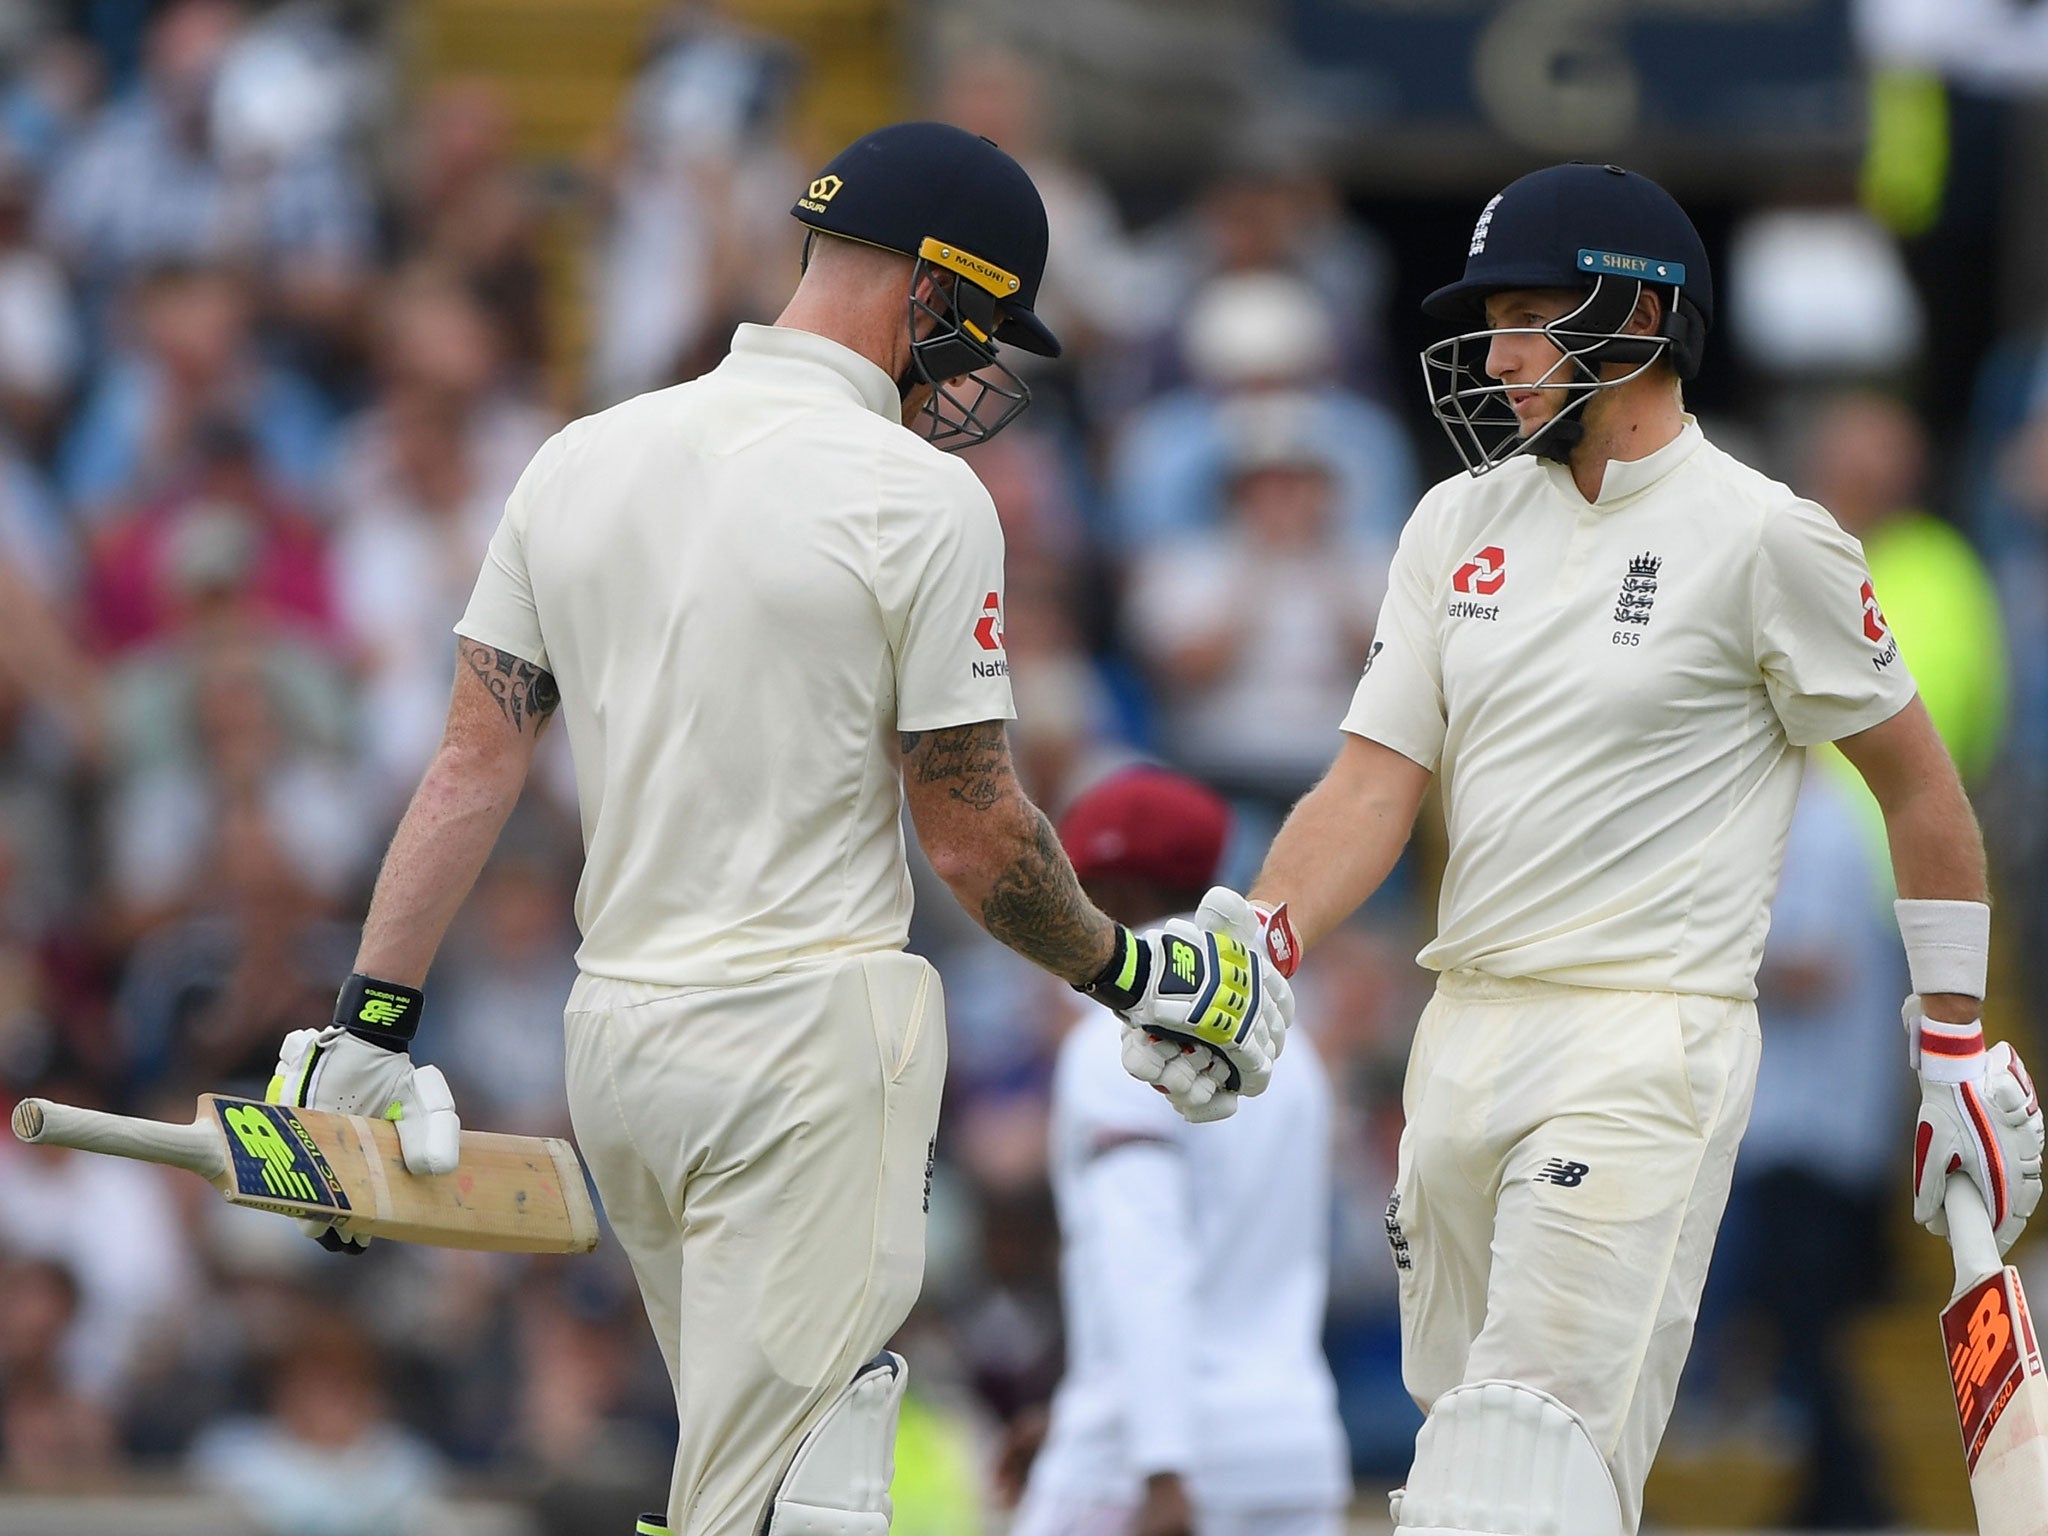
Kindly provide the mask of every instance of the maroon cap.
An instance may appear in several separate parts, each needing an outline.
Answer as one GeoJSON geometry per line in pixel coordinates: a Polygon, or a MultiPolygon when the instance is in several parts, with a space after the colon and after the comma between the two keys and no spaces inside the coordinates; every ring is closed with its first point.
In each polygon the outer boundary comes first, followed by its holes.
{"type": "Polygon", "coordinates": [[[1137,766],[1107,778],[1075,800],[1060,821],[1057,832],[1080,879],[1115,877],[1149,881],[1178,890],[1201,890],[1212,884],[1230,831],[1230,809],[1220,796],[1191,778],[1157,767],[1137,766]]]}

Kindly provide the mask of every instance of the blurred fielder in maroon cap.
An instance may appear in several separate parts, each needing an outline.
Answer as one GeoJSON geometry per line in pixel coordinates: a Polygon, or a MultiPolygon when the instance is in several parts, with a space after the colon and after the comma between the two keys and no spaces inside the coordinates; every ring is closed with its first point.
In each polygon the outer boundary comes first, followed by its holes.
{"type": "Polygon", "coordinates": [[[1079,797],[1059,821],[1058,832],[1078,877],[1094,902],[1113,918],[1133,927],[1148,926],[1171,916],[1192,912],[1213,883],[1230,831],[1230,811],[1222,797],[1191,778],[1154,766],[1140,766],[1117,772],[1079,797]]]}
{"type": "MultiPolygon", "coordinates": [[[[1063,1240],[1062,1287],[1068,1335],[1067,1370],[1043,1427],[1017,1425],[1002,1468],[1011,1490],[1030,1473],[1011,1536],[1339,1536],[1349,1492],[1346,1449],[1329,1371],[1320,1352],[1329,1229],[1330,1102],[1326,1077],[1312,1041],[1296,1030],[1287,1061],[1253,1111],[1211,1123],[1191,1123],[1122,1069],[1117,1029],[1085,1007],[1062,1043],[1053,1079],[1049,1160],[1063,1240]],[[1257,1423],[1257,1435],[1218,1441],[1208,1426],[1257,1423]]],[[[1220,796],[1187,777],[1147,765],[1118,773],[1081,796],[1060,821],[1057,830],[1085,890],[1107,914],[1136,927],[1194,911],[1214,881],[1230,832],[1230,811],[1220,796]]]]}

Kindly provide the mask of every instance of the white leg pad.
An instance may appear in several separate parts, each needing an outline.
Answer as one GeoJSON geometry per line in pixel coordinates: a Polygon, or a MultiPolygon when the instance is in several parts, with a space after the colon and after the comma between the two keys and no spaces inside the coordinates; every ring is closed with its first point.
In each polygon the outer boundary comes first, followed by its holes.
{"type": "Polygon", "coordinates": [[[1495,1380],[1459,1386],[1438,1399],[1418,1434],[1416,1454],[1396,1510],[1396,1536],[1628,1536],[1609,1469],[1579,1417],[1551,1394],[1516,1382],[1495,1380]]]}
{"type": "Polygon", "coordinates": [[[898,1410],[907,1382],[907,1366],[902,1357],[885,1350],[853,1379],[800,1444],[769,1511],[762,1536],[887,1536],[892,1510],[890,1497],[898,1410]]]}

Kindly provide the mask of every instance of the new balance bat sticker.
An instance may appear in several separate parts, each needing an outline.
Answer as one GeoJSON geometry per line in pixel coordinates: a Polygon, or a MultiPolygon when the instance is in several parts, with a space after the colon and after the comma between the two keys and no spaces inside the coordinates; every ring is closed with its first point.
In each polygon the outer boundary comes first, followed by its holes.
{"type": "Polygon", "coordinates": [[[1955,1297],[1942,1312],[1942,1331],[1952,1379],[1980,1536],[2048,1536],[2048,1378],[2018,1272],[2002,1263],[1984,1203],[1974,1184],[1959,1176],[1950,1177],[1944,1202],[1957,1276],[1955,1297]]]}
{"type": "Polygon", "coordinates": [[[598,1225],[575,1151],[566,1140],[463,1131],[459,1167],[447,1176],[414,1176],[405,1169],[394,1126],[387,1122],[206,1093],[198,1098],[198,1116],[190,1126],[121,1116],[34,1098],[23,1100],[12,1113],[13,1132],[24,1142],[70,1147],[184,1168],[212,1182],[230,1202],[298,1217],[346,1222],[351,1233],[469,1250],[587,1253],[598,1243],[598,1225]]]}

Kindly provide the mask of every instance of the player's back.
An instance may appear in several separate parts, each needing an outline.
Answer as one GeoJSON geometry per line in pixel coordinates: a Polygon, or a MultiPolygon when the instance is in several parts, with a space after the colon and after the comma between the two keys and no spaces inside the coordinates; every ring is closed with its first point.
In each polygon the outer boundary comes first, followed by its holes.
{"type": "MultiPolygon", "coordinates": [[[[916,676],[937,620],[965,677],[989,561],[1002,559],[993,510],[971,473],[901,428],[887,377],[863,359],[816,336],[746,326],[730,359],[701,380],[638,398],[574,425],[539,456],[509,508],[575,763],[587,858],[577,902],[585,972],[668,985],[735,985],[823,955],[901,946],[907,933],[910,893],[898,820],[898,691],[932,693],[916,676]],[[935,565],[972,564],[973,596],[955,594],[935,565]]],[[[944,724],[1009,715],[1006,676],[999,689],[952,706],[977,712],[944,724]]]]}

